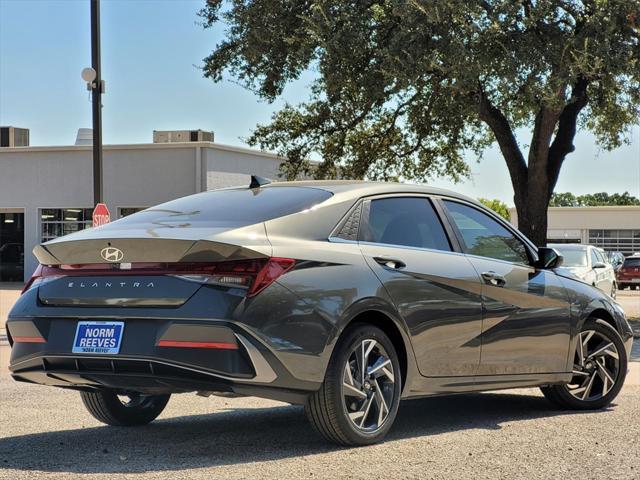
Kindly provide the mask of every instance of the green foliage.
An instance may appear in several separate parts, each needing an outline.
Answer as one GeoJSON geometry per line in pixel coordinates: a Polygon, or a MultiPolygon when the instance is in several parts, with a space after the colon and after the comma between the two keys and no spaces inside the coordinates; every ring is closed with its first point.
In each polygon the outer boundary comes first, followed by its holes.
{"type": "Polygon", "coordinates": [[[555,193],[551,196],[550,205],[554,207],[587,206],[627,206],[631,205],[640,206],[640,200],[626,192],[622,194],[615,193],[610,195],[605,192],[575,196],[569,192],[563,193],[555,193]]]}
{"type": "Polygon", "coordinates": [[[495,212],[508,221],[510,221],[510,215],[508,206],[503,202],[497,199],[478,198],[478,201],[495,212]]]}
{"type": "MultiPolygon", "coordinates": [[[[306,103],[286,106],[274,115],[270,124],[257,126],[248,142],[288,157],[283,173],[291,178],[302,172],[321,178],[332,177],[424,180],[441,174],[457,180],[469,173],[462,154],[473,151],[479,156],[497,137],[508,164],[520,152],[505,147],[516,128],[535,126],[530,156],[546,152],[552,132],[563,132],[557,149],[561,161],[572,148],[575,120],[569,107],[577,105],[578,125],[592,131],[604,148],[610,149],[624,143],[629,126],[638,122],[640,99],[640,53],[638,23],[640,0],[471,0],[467,1],[387,0],[373,1],[209,0],[200,14],[207,28],[220,21],[227,23],[226,37],[203,62],[204,76],[220,82],[226,72],[269,102],[279,96],[286,85],[310,69],[317,75],[306,103]],[[509,124],[504,139],[498,127],[501,114],[509,124]],[[311,165],[309,158],[323,159],[319,166],[311,165]],[[566,111],[567,125],[558,127],[566,111]],[[487,118],[494,114],[493,125],[487,118]]],[[[524,187],[514,170],[509,166],[517,196],[524,187]]],[[[524,197],[515,201],[521,209],[528,203],[524,197]]],[[[540,187],[544,198],[551,192],[552,188],[540,187]]]]}

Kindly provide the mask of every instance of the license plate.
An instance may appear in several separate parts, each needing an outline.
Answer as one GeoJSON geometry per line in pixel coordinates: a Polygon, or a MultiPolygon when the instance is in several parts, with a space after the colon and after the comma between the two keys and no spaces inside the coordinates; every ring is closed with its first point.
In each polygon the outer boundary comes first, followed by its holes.
{"type": "Polygon", "coordinates": [[[72,350],[73,353],[112,354],[116,354],[119,352],[124,328],[124,322],[92,321],[80,321],[77,325],[76,333],[72,350]]]}
{"type": "Polygon", "coordinates": [[[633,278],[632,280],[631,278],[631,283],[640,283],[640,278],[633,278]]]}

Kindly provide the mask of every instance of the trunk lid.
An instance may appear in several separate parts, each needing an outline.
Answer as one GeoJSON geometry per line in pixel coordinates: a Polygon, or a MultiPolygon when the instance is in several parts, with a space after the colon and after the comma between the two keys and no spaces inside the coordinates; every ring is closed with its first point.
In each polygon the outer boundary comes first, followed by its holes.
{"type": "Polygon", "coordinates": [[[267,259],[271,254],[271,246],[266,236],[263,223],[237,229],[219,228],[197,229],[175,228],[164,232],[160,238],[153,230],[141,228],[118,228],[118,221],[106,226],[83,231],[37,246],[33,252],[42,265],[64,266],[38,286],[38,298],[45,305],[56,306],[164,307],[173,308],[181,306],[201,288],[203,281],[198,275],[181,272],[181,265],[196,271],[203,265],[223,264],[231,262],[267,259]]]}

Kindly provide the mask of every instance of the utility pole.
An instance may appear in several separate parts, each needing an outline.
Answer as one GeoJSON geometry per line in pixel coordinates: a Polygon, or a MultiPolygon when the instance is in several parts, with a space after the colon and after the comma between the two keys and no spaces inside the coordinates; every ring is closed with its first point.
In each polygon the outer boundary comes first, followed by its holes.
{"type": "Polygon", "coordinates": [[[92,103],[93,141],[93,178],[94,206],[104,202],[103,193],[103,172],[102,149],[102,127],[101,110],[102,106],[101,99],[103,91],[103,85],[101,77],[101,59],[100,36],[100,0],[90,0],[91,20],[91,46],[92,68],[95,72],[95,79],[92,83],[92,103]]]}

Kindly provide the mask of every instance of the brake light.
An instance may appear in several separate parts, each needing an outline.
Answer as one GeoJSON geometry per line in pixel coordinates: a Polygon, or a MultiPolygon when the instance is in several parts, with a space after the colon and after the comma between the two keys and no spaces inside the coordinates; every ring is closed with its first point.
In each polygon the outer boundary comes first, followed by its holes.
{"type": "Polygon", "coordinates": [[[138,263],[126,264],[126,269],[120,264],[93,264],[71,265],[57,265],[53,266],[39,265],[31,278],[24,287],[22,294],[46,278],[69,276],[147,276],[168,275],[184,277],[192,280],[228,286],[235,286],[247,289],[247,296],[254,296],[266,288],[295,265],[295,259],[273,257],[269,258],[212,263],[138,263]]]}
{"type": "Polygon", "coordinates": [[[252,296],[256,295],[274,282],[282,275],[291,269],[295,264],[295,260],[287,258],[270,258],[265,265],[257,275],[248,292],[247,296],[252,296]]]}
{"type": "Polygon", "coordinates": [[[27,291],[33,286],[34,282],[42,277],[42,265],[38,265],[38,266],[31,277],[28,281],[23,288],[21,292],[21,295],[25,293],[27,291]]]}

